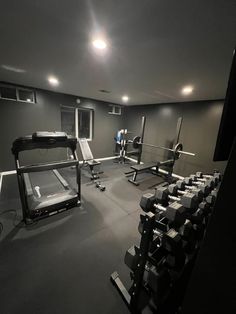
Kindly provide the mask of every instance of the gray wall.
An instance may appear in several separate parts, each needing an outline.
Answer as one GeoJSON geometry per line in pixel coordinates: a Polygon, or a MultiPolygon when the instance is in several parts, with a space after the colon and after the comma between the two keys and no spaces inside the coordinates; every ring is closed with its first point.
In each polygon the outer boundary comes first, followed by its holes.
{"type": "MultiPolygon", "coordinates": [[[[0,172],[14,169],[14,160],[11,151],[12,142],[18,137],[30,134],[37,130],[47,130],[52,131],[57,130],[61,130],[61,118],[60,107],[61,105],[86,107],[94,109],[94,136],[92,142],[89,143],[92,151],[95,158],[113,156],[114,154],[114,135],[117,129],[122,127],[123,116],[112,115],[108,114],[109,108],[108,103],[94,100],[82,99],[79,105],[76,104],[76,96],[62,94],[41,90],[36,90],[37,103],[33,104],[24,102],[20,102],[5,100],[0,100],[0,159],[0,172]]],[[[56,152],[36,152],[31,162],[35,162],[37,158],[44,159],[54,160],[61,157],[61,151],[59,150],[56,152]]],[[[30,160],[27,157],[25,161],[30,160]]]]}
{"type": "MultiPolygon", "coordinates": [[[[92,142],[89,143],[95,158],[113,156],[114,154],[114,135],[117,130],[121,128],[128,128],[129,131],[134,131],[133,135],[139,134],[142,114],[147,117],[145,136],[145,141],[157,145],[170,146],[175,136],[177,118],[183,116],[183,123],[180,138],[180,142],[184,143],[184,150],[197,153],[195,157],[183,156],[176,162],[175,172],[184,175],[200,170],[205,172],[212,171],[215,167],[223,172],[225,166],[224,162],[214,162],[212,161],[223,105],[223,101],[209,101],[155,105],[132,106],[125,108],[122,116],[112,115],[108,114],[109,108],[108,103],[99,101],[80,98],[82,102],[77,106],[76,100],[77,96],[68,95],[41,90],[36,90],[37,103],[33,104],[6,100],[0,100],[0,143],[1,147],[0,158],[0,171],[5,171],[14,169],[14,161],[10,150],[13,140],[18,137],[30,134],[37,130],[61,130],[61,118],[60,107],[61,105],[85,107],[94,109],[94,136],[92,142]]],[[[32,162],[43,160],[53,160],[62,158],[61,150],[50,152],[36,152],[30,155],[24,160],[32,162]]],[[[165,151],[144,147],[142,159],[144,162],[148,161],[163,160],[169,156],[165,151]]]]}
{"type": "MultiPolygon", "coordinates": [[[[176,130],[177,118],[183,116],[183,122],[180,137],[180,142],[184,144],[184,150],[196,153],[195,157],[186,156],[182,155],[175,165],[175,173],[182,175],[188,175],[193,172],[201,170],[205,172],[212,171],[216,168],[223,172],[225,166],[225,162],[212,162],[213,157],[223,105],[223,101],[200,101],[202,102],[177,103],[171,104],[155,105],[135,106],[129,107],[126,111],[125,119],[126,125],[134,134],[138,134],[141,126],[141,116],[145,115],[147,119],[146,124],[145,136],[144,140],[148,143],[170,147],[170,145],[174,138],[176,130]]],[[[142,161],[146,162],[148,161],[163,160],[168,157],[166,151],[145,147],[143,149],[142,161]]]]}

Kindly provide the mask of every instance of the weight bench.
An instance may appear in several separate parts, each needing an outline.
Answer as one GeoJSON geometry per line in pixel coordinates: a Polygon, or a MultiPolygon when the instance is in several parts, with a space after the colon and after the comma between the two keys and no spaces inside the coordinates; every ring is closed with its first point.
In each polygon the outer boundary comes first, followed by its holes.
{"type": "Polygon", "coordinates": [[[174,162],[172,159],[161,162],[151,162],[143,164],[139,164],[131,166],[130,168],[132,169],[131,171],[126,173],[126,175],[133,175],[132,179],[127,180],[138,187],[139,183],[137,180],[137,175],[142,172],[148,171],[152,171],[150,172],[155,175],[160,175],[159,171],[159,167],[162,166],[170,166],[170,171],[168,171],[168,175],[170,176],[173,170],[173,166],[174,162]],[[154,167],[155,169],[155,170],[153,169],[154,167]]]}
{"type": "Polygon", "coordinates": [[[103,173],[103,171],[96,171],[95,172],[94,167],[100,165],[101,163],[93,158],[93,155],[89,146],[88,142],[86,138],[80,138],[78,140],[80,147],[83,159],[83,163],[89,166],[89,167],[91,174],[91,180],[95,180],[99,178],[99,176],[98,175],[103,173]]]}

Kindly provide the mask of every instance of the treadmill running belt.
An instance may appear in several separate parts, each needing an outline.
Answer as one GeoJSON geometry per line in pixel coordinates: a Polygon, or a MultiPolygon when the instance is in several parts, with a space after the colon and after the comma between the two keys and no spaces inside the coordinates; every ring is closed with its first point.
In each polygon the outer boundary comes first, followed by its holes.
{"type": "Polygon", "coordinates": [[[52,170],[48,171],[36,172],[29,173],[29,178],[32,188],[34,196],[38,197],[37,188],[35,190],[35,187],[39,187],[40,194],[42,197],[50,195],[53,195],[57,193],[61,193],[65,191],[65,189],[63,185],[58,179],[52,170]]]}

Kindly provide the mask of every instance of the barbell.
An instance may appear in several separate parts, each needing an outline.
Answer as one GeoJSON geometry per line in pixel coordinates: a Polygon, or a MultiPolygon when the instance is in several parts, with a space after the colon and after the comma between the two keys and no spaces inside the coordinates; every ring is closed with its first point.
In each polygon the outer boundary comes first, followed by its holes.
{"type": "Polygon", "coordinates": [[[177,143],[173,149],[164,147],[162,146],[155,145],[142,142],[141,143],[141,138],[140,136],[136,136],[129,142],[132,143],[134,149],[137,149],[142,145],[159,149],[163,149],[164,150],[173,152],[175,159],[177,159],[179,158],[181,154],[192,156],[195,156],[195,154],[190,152],[184,151],[183,150],[183,146],[181,143],[177,143]]]}

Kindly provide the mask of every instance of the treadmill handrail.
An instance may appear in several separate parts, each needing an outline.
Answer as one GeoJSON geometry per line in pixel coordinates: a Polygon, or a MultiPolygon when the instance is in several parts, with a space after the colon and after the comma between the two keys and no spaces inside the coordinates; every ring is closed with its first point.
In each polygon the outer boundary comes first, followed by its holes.
{"type": "Polygon", "coordinates": [[[79,164],[78,160],[71,160],[67,161],[62,161],[58,162],[48,163],[33,165],[23,166],[17,167],[17,172],[18,174],[25,173],[38,172],[43,171],[56,169],[68,167],[73,166],[75,166],[79,164]]]}

